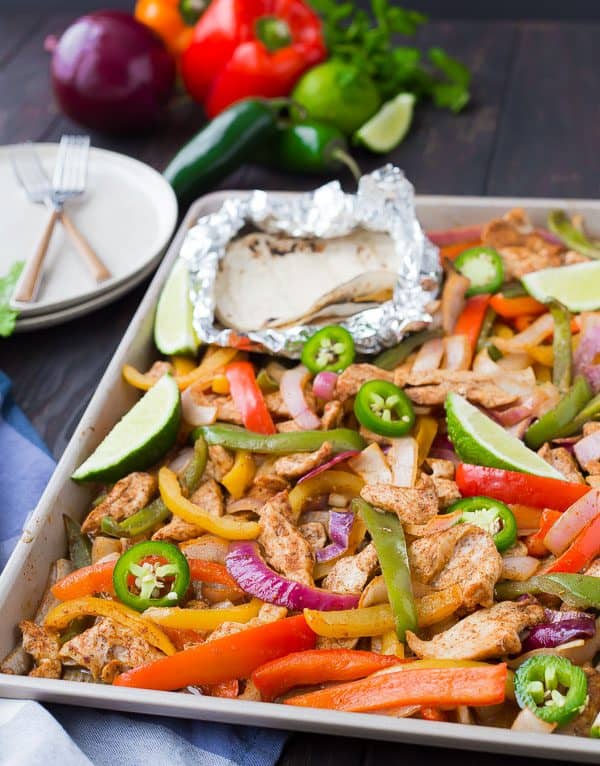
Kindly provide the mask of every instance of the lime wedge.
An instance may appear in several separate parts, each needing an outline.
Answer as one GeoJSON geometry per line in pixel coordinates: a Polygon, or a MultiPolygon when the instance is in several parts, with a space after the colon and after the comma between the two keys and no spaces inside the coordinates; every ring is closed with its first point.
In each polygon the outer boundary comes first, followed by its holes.
{"type": "Polygon", "coordinates": [[[461,396],[455,393],[448,393],[445,404],[448,430],[448,434],[460,459],[472,464],[518,471],[551,478],[564,479],[564,476],[534,452],[530,450],[518,439],[514,437],[461,396]]]}
{"type": "Polygon", "coordinates": [[[116,481],[131,472],[148,468],[166,453],[174,444],[179,427],[181,411],[180,394],[177,384],[170,375],[165,375],[136,403],[112,429],[92,454],[75,472],[72,477],[76,481],[97,481],[109,483],[116,481]]]}
{"type": "Polygon", "coordinates": [[[570,310],[575,312],[592,311],[600,308],[600,260],[554,268],[548,268],[525,275],[521,281],[529,293],[540,302],[545,302],[552,298],[558,300],[570,310]]]}
{"type": "Polygon", "coordinates": [[[185,261],[179,259],[175,264],[163,288],[158,302],[155,319],[154,332],[155,343],[160,352],[166,355],[183,354],[195,354],[198,348],[199,342],[194,329],[192,319],[193,308],[189,296],[189,274],[185,261]]]}
{"type": "Polygon", "coordinates": [[[386,153],[392,150],[403,140],[411,125],[415,96],[411,93],[401,93],[392,100],[384,104],[378,112],[355,133],[355,142],[364,146],[374,152],[381,153],[386,153]]]}

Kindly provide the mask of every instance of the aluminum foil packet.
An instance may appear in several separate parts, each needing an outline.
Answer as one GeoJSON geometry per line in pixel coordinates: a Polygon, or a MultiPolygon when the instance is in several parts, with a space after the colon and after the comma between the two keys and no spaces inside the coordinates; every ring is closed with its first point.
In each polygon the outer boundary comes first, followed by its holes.
{"type": "Polygon", "coordinates": [[[249,226],[258,231],[298,238],[330,239],[347,235],[358,229],[387,234],[391,239],[400,264],[391,300],[363,310],[338,322],[352,334],[359,353],[373,354],[400,341],[407,331],[421,327],[432,320],[426,306],[438,295],[441,278],[437,249],[426,237],[416,216],[413,187],[399,168],[389,164],[369,174],[361,176],[356,194],[346,194],[336,180],[311,192],[285,196],[275,192],[255,191],[227,200],[217,212],[201,218],[190,230],[179,253],[187,264],[190,276],[190,295],[193,307],[193,323],[199,339],[205,343],[243,348],[298,358],[304,343],[319,324],[301,324],[242,333],[219,325],[215,315],[215,287],[219,265],[230,242],[249,226]]]}

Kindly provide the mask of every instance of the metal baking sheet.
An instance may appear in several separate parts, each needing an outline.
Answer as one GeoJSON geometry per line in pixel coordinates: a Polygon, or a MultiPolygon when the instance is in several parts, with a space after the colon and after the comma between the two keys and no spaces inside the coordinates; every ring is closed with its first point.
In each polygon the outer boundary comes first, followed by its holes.
{"type": "MultiPolygon", "coordinates": [[[[0,674],[0,697],[59,702],[74,705],[249,725],[404,742],[590,763],[600,761],[599,740],[563,736],[520,733],[498,728],[395,718],[383,716],[297,708],[273,704],[232,700],[0,674]]],[[[178,253],[187,228],[200,216],[216,210],[224,200],[241,192],[230,191],[211,194],[197,201],[190,209],[120,344],[36,509],[32,511],[21,538],[0,578],[0,656],[5,656],[19,640],[17,625],[20,620],[32,618],[41,596],[51,563],[64,554],[66,546],[62,521],[63,512],[80,521],[88,508],[92,490],[75,485],[69,478],[74,469],[87,457],[112,426],[136,400],[136,393],[122,380],[121,369],[124,362],[145,369],[156,356],[152,338],[154,310],[162,286],[178,253]]],[[[423,227],[427,230],[484,222],[514,206],[524,207],[537,225],[543,225],[550,209],[562,208],[582,214],[593,230],[600,231],[600,202],[585,200],[537,199],[422,196],[417,198],[417,209],[423,227]]]]}

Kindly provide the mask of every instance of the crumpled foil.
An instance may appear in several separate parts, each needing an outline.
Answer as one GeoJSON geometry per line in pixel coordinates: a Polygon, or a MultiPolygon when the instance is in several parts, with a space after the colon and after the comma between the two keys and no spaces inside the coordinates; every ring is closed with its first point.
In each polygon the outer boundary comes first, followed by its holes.
{"type": "Polygon", "coordinates": [[[400,341],[406,332],[432,321],[425,306],[437,297],[441,276],[437,249],[426,237],[416,216],[413,187],[399,168],[389,164],[360,178],[356,194],[346,194],[336,180],[308,193],[285,196],[273,192],[255,191],[226,201],[218,211],[201,218],[186,236],[179,255],[187,262],[190,275],[190,295],[193,306],[193,323],[199,339],[205,343],[254,349],[298,359],[305,340],[315,332],[316,324],[271,328],[244,333],[219,326],[215,317],[215,287],[219,261],[225,254],[228,245],[244,227],[250,226],[269,233],[300,237],[332,238],[347,235],[359,228],[389,234],[400,257],[400,268],[392,299],[377,306],[359,312],[339,323],[353,335],[357,350],[362,353],[373,354],[400,341]]]}

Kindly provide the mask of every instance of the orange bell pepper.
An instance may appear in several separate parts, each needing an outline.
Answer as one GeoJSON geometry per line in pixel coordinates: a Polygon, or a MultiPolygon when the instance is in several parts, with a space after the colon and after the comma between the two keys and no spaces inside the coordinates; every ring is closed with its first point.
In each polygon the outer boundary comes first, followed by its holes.
{"type": "Polygon", "coordinates": [[[254,432],[264,434],[271,434],[276,432],[271,416],[266,406],[262,392],[257,385],[253,366],[250,362],[240,361],[229,364],[225,371],[234,403],[240,413],[245,427],[254,432]]]}
{"type": "Polygon", "coordinates": [[[368,712],[396,706],[413,705],[453,707],[460,705],[486,706],[504,702],[507,667],[505,663],[476,667],[447,667],[411,669],[410,663],[399,670],[377,674],[364,679],[289,698],[284,704],[307,707],[358,712],[368,712]]]}
{"type": "Polygon", "coordinates": [[[200,15],[204,3],[199,3],[200,8],[198,12],[193,11],[194,3],[183,3],[179,0],[137,0],[134,13],[136,19],[153,30],[162,40],[169,51],[173,56],[178,57],[185,51],[191,42],[194,26],[200,15]],[[182,12],[183,7],[191,9],[182,12]]]}
{"type": "Polygon", "coordinates": [[[466,335],[473,350],[475,349],[490,299],[488,293],[471,297],[467,300],[455,326],[453,335],[466,335]]]}
{"type": "Polygon", "coordinates": [[[113,584],[113,571],[117,560],[110,560],[78,569],[65,576],[54,584],[51,589],[52,594],[61,601],[66,601],[99,593],[114,593],[113,584]]]}
{"type": "Polygon", "coordinates": [[[190,573],[192,580],[210,583],[214,583],[224,585],[231,588],[239,589],[236,582],[231,576],[224,565],[214,562],[201,559],[188,559],[188,563],[190,568],[190,573]]]}
{"type": "Polygon", "coordinates": [[[600,554],[600,516],[596,516],[590,523],[575,539],[569,548],[558,558],[553,562],[544,570],[543,574],[555,572],[578,573],[594,559],[594,558],[600,554]]]}
{"type": "Polygon", "coordinates": [[[525,538],[526,543],[529,555],[542,558],[548,554],[549,552],[543,542],[546,535],[557,520],[561,517],[562,513],[551,509],[543,509],[541,516],[539,528],[537,532],[525,538]]]}
{"type": "Polygon", "coordinates": [[[536,316],[546,312],[548,310],[546,306],[529,296],[525,296],[512,298],[506,298],[501,293],[497,293],[490,299],[490,306],[495,310],[497,314],[504,318],[514,318],[523,315],[532,315],[536,316]]]}
{"type": "Polygon", "coordinates": [[[305,618],[301,615],[260,626],[193,647],[126,672],[116,678],[113,684],[120,686],[164,690],[175,690],[191,685],[217,684],[236,679],[248,678],[256,668],[265,663],[291,653],[314,648],[316,637],[306,623],[305,618]]]}
{"type": "Polygon", "coordinates": [[[476,241],[465,242],[461,242],[444,246],[440,248],[439,254],[440,262],[443,263],[445,259],[453,261],[464,251],[471,248],[481,246],[481,240],[474,240],[476,241]]]}
{"type": "Polygon", "coordinates": [[[532,532],[539,528],[543,511],[534,507],[516,503],[518,504],[508,504],[515,518],[519,535],[526,531],[532,532]]]}
{"type": "Polygon", "coordinates": [[[365,677],[380,669],[400,663],[397,657],[378,654],[373,652],[344,649],[318,649],[290,654],[262,665],[252,673],[252,680],[261,693],[262,700],[271,701],[293,687],[318,684],[330,681],[350,681],[365,677]]]}

